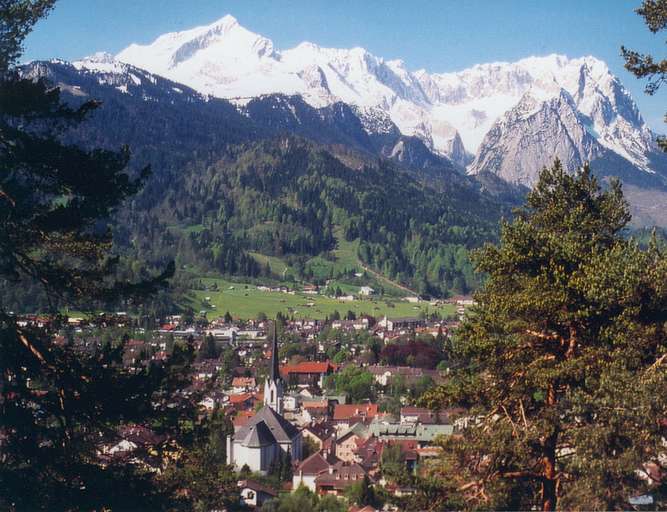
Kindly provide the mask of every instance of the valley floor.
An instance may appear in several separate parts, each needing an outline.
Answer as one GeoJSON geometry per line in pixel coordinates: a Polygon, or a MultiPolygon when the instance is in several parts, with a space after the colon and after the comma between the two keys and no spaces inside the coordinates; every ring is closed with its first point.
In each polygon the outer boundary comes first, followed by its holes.
{"type": "Polygon", "coordinates": [[[342,316],[349,310],[358,314],[368,314],[378,318],[386,315],[390,318],[403,317],[415,317],[422,313],[429,315],[436,313],[442,317],[456,315],[456,307],[451,304],[434,304],[424,301],[413,303],[394,297],[373,297],[351,300],[343,300],[318,294],[312,295],[297,291],[284,292],[260,289],[257,285],[239,283],[213,278],[201,278],[205,286],[217,285],[217,290],[193,290],[193,301],[191,305],[196,312],[205,310],[209,319],[215,319],[229,312],[234,318],[255,319],[261,312],[272,318],[279,312],[296,318],[323,319],[337,310],[342,316]]]}

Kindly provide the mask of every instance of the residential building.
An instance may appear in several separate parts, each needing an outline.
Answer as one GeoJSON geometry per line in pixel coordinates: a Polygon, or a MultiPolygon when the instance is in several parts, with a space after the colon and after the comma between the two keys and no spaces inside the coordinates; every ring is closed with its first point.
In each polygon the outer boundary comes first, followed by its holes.
{"type": "Polygon", "coordinates": [[[324,377],[333,373],[337,370],[337,366],[327,361],[321,362],[305,361],[294,365],[284,365],[281,369],[281,375],[289,386],[310,386],[322,388],[324,377]]]}
{"type": "Polygon", "coordinates": [[[368,423],[378,414],[378,405],[370,403],[364,403],[360,404],[338,404],[334,406],[333,421],[339,427],[349,428],[352,425],[359,422],[368,423]]]}
{"type": "Polygon", "coordinates": [[[340,461],[335,464],[329,466],[328,470],[321,472],[315,479],[316,492],[319,494],[332,494],[336,496],[343,496],[348,488],[358,482],[364,479],[367,473],[359,464],[352,462],[346,462],[340,461]]]}
{"type": "Polygon", "coordinates": [[[260,508],[265,502],[278,496],[277,492],[269,487],[252,480],[243,480],[238,482],[238,486],[240,490],[240,501],[242,506],[256,508],[260,508]]]}
{"type": "Polygon", "coordinates": [[[390,331],[413,330],[426,324],[425,320],[415,317],[401,317],[390,319],[386,316],[378,322],[378,325],[390,331]]]}
{"type": "Polygon", "coordinates": [[[303,485],[313,492],[317,492],[316,485],[316,478],[321,474],[329,471],[330,467],[340,461],[332,453],[326,450],[322,450],[313,454],[301,462],[294,473],[292,483],[293,490],[299,489],[297,488],[303,485]]]}
{"type": "Polygon", "coordinates": [[[370,296],[374,294],[375,290],[369,286],[361,286],[359,290],[359,294],[363,296],[370,296]]]}

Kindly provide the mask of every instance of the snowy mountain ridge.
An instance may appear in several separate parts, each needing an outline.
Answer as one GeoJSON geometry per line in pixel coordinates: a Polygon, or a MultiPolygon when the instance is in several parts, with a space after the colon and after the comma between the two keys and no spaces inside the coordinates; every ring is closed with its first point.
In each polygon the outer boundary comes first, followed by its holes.
{"type": "MultiPolygon", "coordinates": [[[[448,73],[430,73],[425,70],[409,71],[401,60],[384,60],[361,48],[343,49],[323,48],[307,41],[289,50],[277,50],[270,40],[241,26],[235,18],[228,15],[209,25],[162,35],[148,45],[132,44],[117,55],[115,59],[186,85],[203,94],[237,100],[274,93],[297,94],[312,106],[321,107],[341,101],[355,107],[367,131],[388,129],[393,122],[404,135],[418,137],[435,153],[449,158],[464,167],[477,155],[468,172],[498,171],[497,161],[480,159],[489,134],[510,117],[516,120],[516,107],[526,108],[526,96],[531,97],[536,111],[566,93],[577,113],[576,126],[595,142],[594,146],[618,155],[640,171],[654,173],[649,155],[654,151],[653,136],[629,94],[603,61],[590,56],[572,59],[559,55],[526,58],[513,63],[499,62],[476,65],[463,71],[448,73]]],[[[575,144],[571,150],[579,153],[571,162],[585,161],[591,153],[575,144]]],[[[560,125],[564,131],[552,135],[572,138],[573,124],[560,125]]],[[[100,65],[89,59],[75,64],[83,67],[100,65]]],[[[523,130],[535,130],[531,123],[521,123],[523,130]]],[[[508,176],[509,181],[525,182],[508,176]]],[[[503,140],[494,140],[497,148],[503,140]]]]}

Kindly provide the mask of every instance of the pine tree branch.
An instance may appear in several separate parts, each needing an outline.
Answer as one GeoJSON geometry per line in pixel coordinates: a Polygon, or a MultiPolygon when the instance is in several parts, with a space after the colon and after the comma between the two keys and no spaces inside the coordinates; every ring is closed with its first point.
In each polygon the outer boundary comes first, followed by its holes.
{"type": "Polygon", "coordinates": [[[647,374],[653,373],[656,369],[660,367],[667,358],[667,352],[660,357],[649,367],[648,367],[644,373],[643,379],[646,378],[647,374]]]}
{"type": "Polygon", "coordinates": [[[17,206],[16,205],[15,201],[7,194],[2,190],[0,188],[0,197],[4,197],[12,206],[13,207],[17,206]]]}
{"type": "Polygon", "coordinates": [[[561,337],[556,333],[546,333],[535,331],[534,330],[526,329],[525,332],[530,335],[541,339],[553,340],[557,340],[560,341],[561,337]]]}
{"type": "Polygon", "coordinates": [[[524,424],[525,428],[528,429],[528,425],[527,421],[524,407],[522,398],[519,402],[520,410],[524,424]]]}

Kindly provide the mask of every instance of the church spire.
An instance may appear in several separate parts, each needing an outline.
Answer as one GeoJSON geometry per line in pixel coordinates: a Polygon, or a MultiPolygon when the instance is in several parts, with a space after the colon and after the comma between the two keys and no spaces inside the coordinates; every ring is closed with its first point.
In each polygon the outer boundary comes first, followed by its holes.
{"type": "Polygon", "coordinates": [[[278,348],[278,339],[277,334],[278,324],[276,320],[273,323],[273,333],[271,343],[271,362],[269,374],[266,380],[264,394],[264,405],[271,407],[277,414],[282,414],[283,390],[283,383],[279,371],[278,348]]]}

